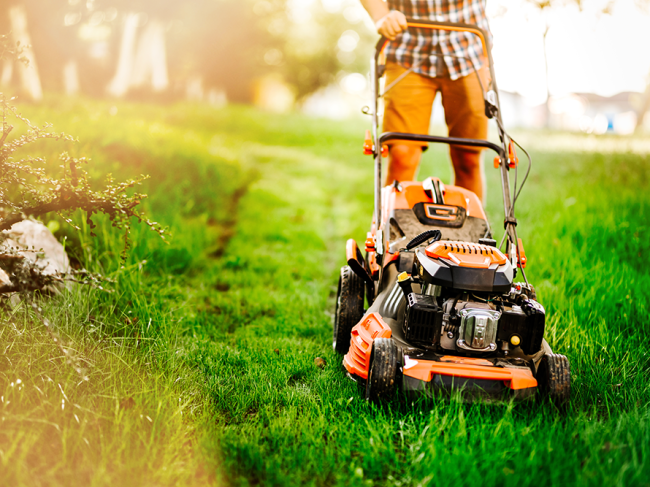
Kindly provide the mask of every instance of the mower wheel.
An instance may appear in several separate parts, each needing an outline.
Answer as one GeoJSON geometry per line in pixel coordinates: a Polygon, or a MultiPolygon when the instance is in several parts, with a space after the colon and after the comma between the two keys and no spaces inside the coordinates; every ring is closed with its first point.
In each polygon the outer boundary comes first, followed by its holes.
{"type": "Polygon", "coordinates": [[[349,266],[345,266],[341,268],[337,297],[335,316],[333,330],[333,346],[334,350],[341,354],[346,354],[350,348],[351,332],[353,327],[360,321],[364,314],[364,282],[358,275],[353,272],[349,266]]]}
{"type": "Polygon", "coordinates": [[[398,361],[398,350],[396,345],[392,338],[378,338],[373,341],[368,377],[366,383],[366,399],[374,401],[387,400],[391,399],[395,393],[397,383],[398,361]]]}
{"type": "Polygon", "coordinates": [[[550,353],[543,356],[539,365],[537,376],[538,381],[541,392],[548,396],[553,402],[559,406],[564,406],[569,402],[571,394],[570,385],[570,365],[567,357],[563,355],[550,353]]]}

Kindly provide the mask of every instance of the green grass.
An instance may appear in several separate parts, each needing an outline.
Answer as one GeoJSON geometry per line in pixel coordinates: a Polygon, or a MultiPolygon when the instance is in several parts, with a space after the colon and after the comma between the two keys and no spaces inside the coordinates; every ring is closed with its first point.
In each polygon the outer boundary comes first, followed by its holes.
{"type": "MultiPolygon", "coordinates": [[[[220,111],[188,105],[168,106],[119,105],[117,116],[110,116],[108,104],[53,101],[41,108],[30,107],[30,119],[50,121],[81,138],[77,150],[92,157],[97,175],[109,171],[120,177],[151,173],[145,188],[152,217],[170,227],[173,236],[167,246],[144,228],[133,231],[133,249],[125,269],[120,268],[121,237],[104,224],[96,240],[61,229],[76,259],[115,278],[114,294],[81,288],[47,301],[45,313],[90,378],[84,382],[63,359],[43,326],[19,308],[12,316],[5,310],[0,336],[0,392],[3,396],[0,429],[0,475],[7,485],[203,485],[207,483],[239,485],[650,485],[650,358],[647,351],[650,278],[645,260],[650,247],[648,154],[624,152],[627,147],[643,147],[644,140],[575,138],[551,134],[522,133],[532,148],[535,168],[518,206],[519,228],[529,259],[527,273],[548,313],[546,338],[555,350],[570,357],[573,376],[573,402],[565,414],[544,401],[496,406],[448,401],[404,401],[381,407],[366,403],[360,390],[346,378],[331,347],[331,323],[337,273],[344,260],[344,242],[351,236],[362,242],[372,212],[372,161],[360,155],[364,122],[335,123],[296,116],[275,116],[239,106],[220,111]],[[324,370],[314,366],[316,356],[327,360],[324,370]]],[[[435,174],[451,183],[444,149],[432,148],[427,154],[419,176],[435,174]]],[[[488,163],[488,212],[498,234],[501,205],[497,174],[488,163]]]]}

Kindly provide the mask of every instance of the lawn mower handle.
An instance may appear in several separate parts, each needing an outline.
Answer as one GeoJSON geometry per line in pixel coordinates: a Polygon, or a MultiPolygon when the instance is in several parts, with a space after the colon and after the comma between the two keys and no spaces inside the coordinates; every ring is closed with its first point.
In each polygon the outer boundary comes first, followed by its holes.
{"type": "Polygon", "coordinates": [[[509,243],[516,246],[517,241],[515,228],[516,222],[512,205],[508,172],[509,168],[506,157],[511,142],[503,127],[501,116],[499,96],[495,76],[488,32],[475,25],[461,23],[443,22],[420,19],[407,18],[407,27],[460,32],[468,32],[479,37],[487,60],[491,79],[490,83],[495,96],[494,103],[495,111],[494,116],[497,120],[497,125],[501,146],[485,141],[481,141],[474,139],[462,139],[446,137],[438,137],[420,134],[403,134],[391,133],[379,134],[379,128],[378,101],[380,97],[379,70],[379,64],[381,56],[389,40],[382,36],[377,44],[374,58],[371,64],[371,74],[374,106],[372,112],[373,119],[372,136],[374,142],[375,174],[375,216],[376,228],[380,231],[381,221],[381,199],[382,177],[381,173],[382,155],[382,142],[395,139],[443,143],[454,145],[463,145],[489,148],[496,151],[503,162],[500,167],[506,230],[509,238],[509,243]]]}
{"type": "MultiPolygon", "coordinates": [[[[480,39],[482,43],[484,53],[492,65],[491,53],[488,33],[483,29],[475,25],[470,24],[436,21],[422,19],[406,18],[408,28],[422,28],[432,30],[440,30],[462,32],[468,32],[477,35],[480,39]]],[[[387,44],[390,40],[382,36],[377,44],[375,56],[378,58],[387,44]]]]}
{"type": "Polygon", "coordinates": [[[385,132],[380,135],[379,142],[381,144],[393,140],[411,141],[437,143],[442,143],[450,145],[458,145],[491,149],[497,153],[501,158],[505,158],[503,148],[496,144],[486,140],[461,138],[455,137],[449,137],[426,135],[397,132],[385,132]]]}

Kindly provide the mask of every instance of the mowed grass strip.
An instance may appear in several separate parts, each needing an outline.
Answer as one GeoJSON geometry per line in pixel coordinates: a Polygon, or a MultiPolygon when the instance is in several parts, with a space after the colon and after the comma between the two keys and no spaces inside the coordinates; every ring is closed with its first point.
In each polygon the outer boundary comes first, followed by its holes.
{"type": "MultiPolygon", "coordinates": [[[[143,230],[133,231],[133,252],[125,269],[119,265],[120,237],[102,225],[98,239],[80,238],[71,246],[85,264],[90,258],[117,278],[117,293],[108,295],[87,290],[88,298],[54,300],[47,316],[97,371],[88,385],[81,385],[61,358],[26,360],[0,372],[4,390],[10,389],[11,372],[26,370],[37,379],[46,373],[68,393],[76,388],[76,405],[85,401],[106,423],[95,430],[107,448],[83,446],[84,430],[66,408],[59,412],[61,397],[53,383],[46,396],[13,396],[12,406],[36,413],[20,419],[0,440],[4,470],[20,483],[67,483],[82,473],[95,484],[156,484],[226,482],[235,485],[428,485],[647,484],[650,440],[646,310],[648,231],[647,155],[554,151],[552,136],[533,155],[537,164],[518,205],[519,228],[529,259],[528,274],[548,312],[547,337],[553,349],[570,357],[574,378],[574,401],[566,414],[542,401],[518,405],[490,406],[449,401],[404,401],[380,408],[363,401],[363,393],[342,373],[340,358],[331,351],[331,322],[339,267],[344,263],[344,242],[350,235],[363,242],[372,210],[372,161],[360,155],[364,123],[310,120],[300,116],[277,116],[239,107],[219,111],[186,105],[162,107],[120,104],[117,117],[110,117],[110,105],[91,103],[82,112],[77,104],[44,110],[41,117],[81,137],[83,149],[118,176],[148,171],[153,177],[146,187],[153,217],[171,226],[174,236],[168,247],[143,230]],[[31,417],[63,425],[64,434],[48,428],[52,445],[46,448],[31,417]],[[83,351],[82,343],[100,345],[107,359],[83,351]],[[315,357],[326,359],[325,368],[316,367],[315,357]]],[[[36,358],[57,349],[28,317],[1,344],[22,341],[23,356],[37,340],[44,342],[36,358]]],[[[431,147],[419,177],[441,174],[450,183],[445,150],[431,147]]],[[[488,210],[497,234],[502,217],[497,173],[488,169],[488,210]]]]}
{"type": "MultiPolygon", "coordinates": [[[[236,137],[266,142],[243,151],[261,176],[242,200],[236,233],[213,279],[230,283],[228,292],[215,294],[212,308],[199,324],[210,339],[196,342],[188,358],[205,372],[217,419],[204,442],[226,468],[233,485],[345,485],[355,483],[394,485],[536,485],[540,483],[583,485],[643,485],[649,477],[648,450],[650,443],[647,330],[643,319],[648,309],[647,276],[642,260],[648,249],[646,155],[553,152],[550,136],[546,152],[535,151],[535,169],[518,204],[519,227],[529,258],[528,277],[536,286],[549,314],[546,336],[554,349],[569,356],[574,374],[574,401],[566,413],[545,402],[502,406],[422,401],[379,408],[364,402],[362,392],[346,378],[331,347],[331,313],[338,267],[344,262],[344,240],[351,235],[361,241],[372,211],[372,161],[358,156],[358,140],[343,129],[336,145],[329,140],[331,124],[322,123],[323,137],[313,130],[315,122],[306,122],[286,136],[274,128],[256,138],[256,129],[236,137]],[[329,364],[323,371],[313,363],[318,355],[329,364]],[[285,147],[297,138],[293,150],[285,147]]],[[[502,217],[497,173],[488,171],[489,210],[497,235],[502,217]]],[[[449,173],[444,150],[431,151],[420,175],[449,173]]],[[[272,127],[283,127],[294,119],[275,118],[272,127]]],[[[269,115],[248,114],[252,118],[271,120],[269,115]]],[[[225,139],[226,130],[213,137],[225,139]]]]}

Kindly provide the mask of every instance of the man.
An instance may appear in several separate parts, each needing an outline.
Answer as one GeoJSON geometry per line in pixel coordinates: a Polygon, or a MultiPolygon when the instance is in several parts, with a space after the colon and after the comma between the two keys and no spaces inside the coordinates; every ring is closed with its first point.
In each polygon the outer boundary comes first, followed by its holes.
{"type": "MultiPolygon", "coordinates": [[[[446,122],[450,137],[482,139],[487,138],[487,118],[484,112],[483,92],[475,70],[479,71],[483,86],[488,86],[488,72],[480,39],[471,33],[420,29],[407,29],[406,17],[471,24],[488,30],[484,0],[373,0],[360,0],[375,23],[378,33],[391,40],[386,51],[386,88],[408,70],[412,70],[385,94],[384,131],[428,134],[433,101],[437,92],[441,92],[446,122]]],[[[483,177],[481,163],[481,150],[469,147],[449,146],[455,174],[455,184],[475,192],[479,198],[483,198],[483,177]]],[[[414,180],[425,144],[419,142],[395,141],[389,146],[389,161],[385,182],[414,180]]]]}

